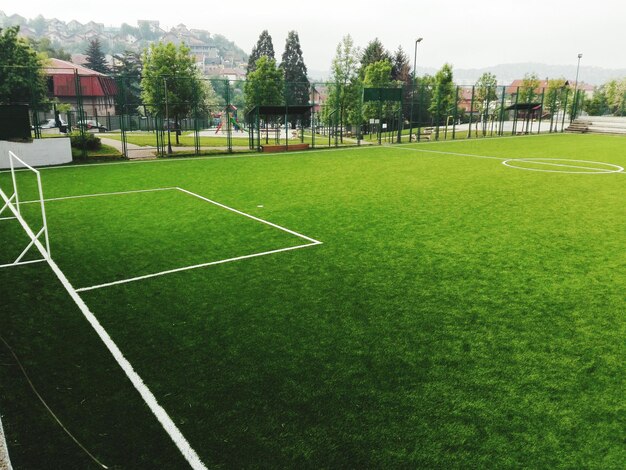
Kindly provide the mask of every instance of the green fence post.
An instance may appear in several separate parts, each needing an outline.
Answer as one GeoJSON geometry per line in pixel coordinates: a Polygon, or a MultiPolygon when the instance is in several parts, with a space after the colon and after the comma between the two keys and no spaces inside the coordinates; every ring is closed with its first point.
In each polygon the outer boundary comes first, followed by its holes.
{"type": "Polygon", "coordinates": [[[472,121],[474,105],[475,91],[475,86],[472,86],[472,90],[470,106],[469,115],[469,125],[467,138],[469,139],[471,138],[472,126],[472,121]]]}
{"type": "Polygon", "coordinates": [[[80,77],[78,73],[78,70],[74,70],[75,80],[75,86],[77,106],[77,124],[80,123],[78,126],[81,135],[81,139],[83,144],[81,150],[81,157],[86,159],[87,154],[85,134],[86,126],[85,120],[85,116],[82,99],[82,92],[81,88],[80,77]]]}
{"type": "Polygon", "coordinates": [[[561,127],[561,132],[564,132],[565,116],[566,118],[567,109],[569,94],[569,88],[565,88],[565,100],[563,109],[563,113],[561,127]]]}

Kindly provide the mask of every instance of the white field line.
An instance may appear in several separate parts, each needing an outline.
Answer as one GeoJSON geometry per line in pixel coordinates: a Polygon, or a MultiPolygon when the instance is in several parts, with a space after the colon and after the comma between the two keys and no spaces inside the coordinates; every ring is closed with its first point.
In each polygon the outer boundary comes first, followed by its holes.
{"type": "MultiPolygon", "coordinates": [[[[56,201],[72,199],[99,197],[117,195],[124,195],[137,193],[141,193],[161,191],[175,190],[179,188],[173,187],[166,187],[164,188],[147,189],[141,190],[136,190],[116,192],[104,193],[100,193],[81,195],[70,196],[54,198],[44,199],[44,202],[56,201]]],[[[20,202],[20,204],[28,204],[40,202],[39,200],[31,200],[27,201],[20,202]]]]}
{"type": "Polygon", "coordinates": [[[177,189],[182,192],[186,193],[195,197],[228,210],[251,219],[259,222],[273,227],[311,242],[314,244],[321,244],[322,242],[281,226],[268,221],[246,213],[207,198],[179,187],[177,189]]]}
{"type": "Polygon", "coordinates": [[[0,420],[0,469],[5,470],[12,470],[11,462],[9,456],[8,447],[6,442],[6,438],[4,432],[1,419],[0,420]]]}
{"type": "MultiPolygon", "coordinates": [[[[591,170],[595,172],[602,173],[614,173],[615,171],[608,170],[603,168],[596,168],[580,166],[563,164],[559,164],[547,162],[532,161],[528,160],[523,160],[517,159],[514,161],[520,161],[522,162],[536,164],[552,166],[562,167],[578,169],[582,169],[591,170]]],[[[510,161],[512,160],[507,160],[510,161]]]]}
{"type": "MultiPolygon", "coordinates": [[[[561,164],[549,162],[545,162],[534,160],[530,158],[526,159],[523,158],[519,159],[508,159],[503,162],[505,164],[509,162],[520,162],[553,166],[571,168],[591,170],[595,173],[618,173],[624,170],[621,166],[610,164],[605,164],[620,169],[616,171],[605,168],[593,167],[589,167],[579,166],[567,164],[561,164]]],[[[606,163],[600,162],[595,162],[579,160],[572,160],[570,161],[577,162],[595,163],[602,164],[606,163]]],[[[511,166],[515,168],[522,169],[530,169],[526,168],[515,167],[511,165],[505,165],[507,166],[511,166]]],[[[562,159],[559,161],[565,161],[568,159],[562,159]]]]}
{"type": "Polygon", "coordinates": [[[439,154],[457,156],[472,157],[476,158],[491,159],[495,159],[504,161],[505,160],[510,160],[510,158],[506,158],[491,156],[461,153],[432,150],[428,150],[419,148],[397,147],[402,150],[419,152],[439,154]]]}
{"type": "Polygon", "coordinates": [[[76,289],[77,292],[82,292],[123,284],[138,281],[175,273],[216,265],[247,259],[294,250],[322,244],[322,242],[317,242],[316,242],[284,248],[252,254],[226,259],[210,262],[173,269],[136,277],[83,288],[76,289]]]}
{"type": "MultiPolygon", "coordinates": [[[[439,154],[456,156],[471,157],[476,158],[501,160],[505,166],[511,166],[506,164],[507,161],[520,161],[528,163],[533,163],[545,165],[559,166],[574,168],[594,170],[593,173],[601,174],[618,173],[623,173],[623,169],[619,171],[607,171],[603,168],[593,168],[570,165],[536,161],[528,159],[490,156],[464,153],[429,150],[417,148],[398,147],[402,150],[406,150],[419,152],[439,154]]],[[[512,167],[519,169],[531,169],[527,168],[512,167]]],[[[581,172],[571,172],[574,174],[579,173],[584,174],[581,172]]],[[[596,162],[600,164],[607,164],[602,162],[596,162]]],[[[535,170],[539,172],[543,170],[535,170]]],[[[581,161],[579,160],[571,160],[574,161],[581,161]]],[[[617,165],[612,165],[617,167],[617,165]]]]}
{"type": "MultiPolygon", "coordinates": [[[[194,470],[206,470],[205,466],[201,461],[194,449],[193,449],[164,409],[158,403],[155,397],[134,369],[85,303],[58,266],[49,256],[45,248],[35,236],[30,228],[17,212],[13,206],[9,204],[9,207],[42,255],[47,261],[49,265],[59,280],[120,366],[164,429],[168,434],[186,460],[194,470]]],[[[0,189],[0,196],[6,197],[0,189]]]]}

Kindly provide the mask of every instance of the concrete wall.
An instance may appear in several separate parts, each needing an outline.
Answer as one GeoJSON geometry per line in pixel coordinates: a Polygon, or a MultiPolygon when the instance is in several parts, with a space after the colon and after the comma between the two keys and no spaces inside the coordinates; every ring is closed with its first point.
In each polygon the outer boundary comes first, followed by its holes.
{"type": "Polygon", "coordinates": [[[28,143],[23,143],[4,141],[0,141],[0,169],[5,169],[10,168],[8,152],[11,151],[20,158],[33,167],[44,166],[58,165],[71,162],[72,158],[70,142],[70,138],[49,138],[45,139],[36,139],[32,142],[28,143]]]}

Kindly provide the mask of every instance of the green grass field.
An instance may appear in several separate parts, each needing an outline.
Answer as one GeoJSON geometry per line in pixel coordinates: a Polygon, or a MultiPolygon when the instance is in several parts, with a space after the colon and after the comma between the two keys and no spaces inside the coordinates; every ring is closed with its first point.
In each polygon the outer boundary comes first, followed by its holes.
{"type": "MultiPolygon", "coordinates": [[[[623,468],[626,457],[626,316],[626,173],[597,162],[626,167],[626,138],[586,135],[548,135],[268,155],[233,156],[76,166],[41,170],[46,199],[101,194],[46,202],[52,257],[76,289],[123,282],[78,293],[208,468],[623,468]],[[294,231],[296,235],[199,198],[195,194],[294,231]],[[241,259],[125,282],[137,277],[235,258],[241,259]],[[310,243],[297,233],[323,243],[310,243]]],[[[0,333],[13,349],[41,395],[75,437],[109,468],[189,468],[187,463],[46,262],[0,269],[0,333]]],[[[0,410],[14,468],[98,468],[54,422],[33,393],[8,349],[0,342],[0,410]]],[[[15,220],[0,221],[1,263],[11,262],[28,240],[15,220]]],[[[32,174],[20,171],[18,181],[23,200],[35,198],[32,174]]],[[[34,228],[42,223],[35,204],[22,204],[23,215],[34,228]]],[[[9,174],[0,173],[0,188],[10,191],[9,174]]]]}

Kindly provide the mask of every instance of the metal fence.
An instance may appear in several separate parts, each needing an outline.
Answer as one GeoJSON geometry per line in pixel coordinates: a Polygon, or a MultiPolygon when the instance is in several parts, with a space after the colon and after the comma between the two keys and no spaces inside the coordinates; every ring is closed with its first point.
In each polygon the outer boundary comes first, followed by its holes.
{"type": "MultiPolygon", "coordinates": [[[[261,150],[269,146],[289,146],[305,144],[312,148],[465,139],[563,131],[580,110],[584,95],[580,91],[575,95],[568,86],[557,89],[530,89],[507,87],[450,86],[444,94],[433,85],[395,85],[397,93],[383,94],[376,100],[362,84],[325,82],[309,83],[284,83],[278,91],[258,83],[212,78],[193,80],[167,76],[159,77],[150,94],[142,91],[142,76],[88,75],[80,74],[77,69],[45,68],[48,102],[36,102],[23,97],[11,104],[26,104],[30,106],[33,138],[41,138],[62,135],[65,130],[84,136],[96,132],[103,142],[129,158],[148,156],[191,155],[261,150]]],[[[89,153],[87,139],[83,138],[80,150],[85,157],[89,153]]]]}

